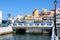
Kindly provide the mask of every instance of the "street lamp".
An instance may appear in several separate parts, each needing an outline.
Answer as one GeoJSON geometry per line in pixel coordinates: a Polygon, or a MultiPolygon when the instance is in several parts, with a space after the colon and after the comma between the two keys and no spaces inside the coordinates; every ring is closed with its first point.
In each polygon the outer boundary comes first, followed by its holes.
{"type": "Polygon", "coordinates": [[[54,0],[54,8],[55,6],[54,13],[54,20],[55,32],[56,37],[57,35],[56,24],[56,10],[57,0],[54,0]]]}

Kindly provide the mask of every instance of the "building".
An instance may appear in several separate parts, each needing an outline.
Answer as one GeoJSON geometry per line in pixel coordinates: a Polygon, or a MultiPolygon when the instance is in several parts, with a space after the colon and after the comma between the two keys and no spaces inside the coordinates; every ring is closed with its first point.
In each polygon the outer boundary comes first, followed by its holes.
{"type": "MultiPolygon", "coordinates": [[[[46,9],[42,9],[42,11],[40,13],[38,9],[34,9],[36,10],[33,10],[33,14],[32,15],[28,15],[22,16],[18,15],[18,16],[14,18],[14,21],[23,21],[20,19],[24,19],[22,20],[32,22],[36,21],[43,22],[41,21],[46,22],[53,22],[54,20],[54,9],[53,9],[50,11],[49,11],[46,9]]],[[[60,8],[57,8],[56,11],[56,21],[58,21],[59,23],[60,19],[60,8]]]]}
{"type": "Polygon", "coordinates": [[[33,21],[31,22],[37,21],[41,22],[42,20],[42,16],[40,16],[39,11],[40,10],[36,9],[33,11],[33,15],[25,15],[24,18],[26,21],[33,21]]]}
{"type": "MultiPolygon", "coordinates": [[[[60,22],[60,8],[57,8],[56,11],[56,21],[59,22],[60,22]]],[[[53,14],[54,17],[54,9],[52,9],[51,14],[53,14]]]]}
{"type": "Polygon", "coordinates": [[[37,9],[36,8],[33,12],[33,17],[39,17],[39,10],[37,9]]]}
{"type": "MultiPolygon", "coordinates": [[[[47,22],[50,21],[54,21],[54,13],[55,9],[50,10],[52,11],[46,11],[48,12],[41,17],[43,17],[42,20],[47,22]]],[[[59,22],[60,22],[60,8],[57,8],[56,11],[56,21],[59,22]]],[[[43,12],[44,12],[44,11],[43,10],[43,12]]]]}
{"type": "Polygon", "coordinates": [[[59,9],[55,9],[57,10],[56,19],[57,22],[60,22],[60,8],[57,8],[59,9]]]}
{"type": "Polygon", "coordinates": [[[2,25],[2,11],[0,11],[0,28],[2,25]]]}

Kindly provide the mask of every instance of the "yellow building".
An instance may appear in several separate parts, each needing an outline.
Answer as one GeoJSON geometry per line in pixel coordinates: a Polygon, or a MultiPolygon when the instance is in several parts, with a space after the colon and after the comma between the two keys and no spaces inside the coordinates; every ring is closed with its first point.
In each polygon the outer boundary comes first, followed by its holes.
{"type": "Polygon", "coordinates": [[[36,8],[33,12],[33,15],[29,16],[31,15],[25,15],[24,18],[26,21],[42,21],[42,16],[40,16],[39,12],[36,8]]]}
{"type": "Polygon", "coordinates": [[[39,12],[36,8],[33,12],[33,16],[35,17],[39,17],[39,12]]]}
{"type": "Polygon", "coordinates": [[[29,19],[30,15],[26,15],[25,14],[24,19],[29,19]]]}

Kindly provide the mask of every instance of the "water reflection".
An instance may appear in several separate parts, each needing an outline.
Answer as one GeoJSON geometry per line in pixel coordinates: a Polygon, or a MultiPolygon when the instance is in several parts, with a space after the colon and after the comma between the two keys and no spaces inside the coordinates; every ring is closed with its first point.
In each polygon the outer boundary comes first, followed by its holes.
{"type": "Polygon", "coordinates": [[[6,35],[0,36],[0,40],[50,40],[50,36],[48,35],[39,35],[27,34],[10,34],[6,35]]]}

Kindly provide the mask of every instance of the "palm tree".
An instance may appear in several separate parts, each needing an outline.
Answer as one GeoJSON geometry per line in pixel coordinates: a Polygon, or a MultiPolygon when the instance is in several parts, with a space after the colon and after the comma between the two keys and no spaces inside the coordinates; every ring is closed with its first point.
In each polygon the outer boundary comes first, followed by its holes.
{"type": "Polygon", "coordinates": [[[9,12],[7,15],[9,19],[11,15],[11,14],[9,12]]]}

